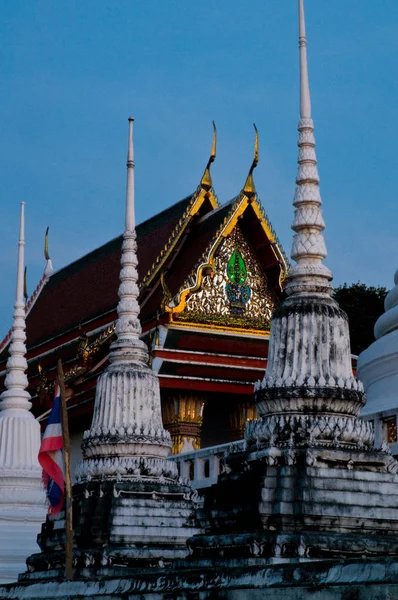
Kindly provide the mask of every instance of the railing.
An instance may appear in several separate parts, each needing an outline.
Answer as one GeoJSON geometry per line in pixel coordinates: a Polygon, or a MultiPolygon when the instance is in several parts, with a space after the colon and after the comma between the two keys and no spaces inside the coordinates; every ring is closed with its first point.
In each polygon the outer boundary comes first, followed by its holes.
{"type": "Polygon", "coordinates": [[[234,452],[244,449],[244,439],[239,441],[206,448],[195,451],[178,454],[168,458],[177,463],[180,476],[185,479],[189,479],[191,487],[199,492],[202,489],[207,488],[216,483],[221,470],[224,458],[233,451],[234,452]]]}

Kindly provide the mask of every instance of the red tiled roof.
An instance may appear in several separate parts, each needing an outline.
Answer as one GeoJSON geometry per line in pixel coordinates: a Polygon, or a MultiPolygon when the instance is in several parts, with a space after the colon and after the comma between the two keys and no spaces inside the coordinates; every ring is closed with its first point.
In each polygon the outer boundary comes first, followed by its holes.
{"type": "MultiPolygon", "coordinates": [[[[52,275],[38,299],[27,319],[27,335],[28,347],[34,346],[95,317],[115,309],[118,301],[117,291],[119,284],[120,263],[122,236],[119,236],[52,275]]],[[[152,266],[157,256],[168,240],[171,234],[187,207],[192,197],[190,196],[137,226],[137,243],[139,280],[141,280],[152,266]]]]}
{"type": "MultiPolygon", "coordinates": [[[[48,281],[27,318],[27,340],[29,349],[69,331],[73,332],[80,325],[109,314],[109,320],[114,319],[118,296],[122,235],[53,274],[48,281]]],[[[213,210],[205,198],[202,207],[193,218],[186,230],[186,234],[170,256],[167,265],[168,271],[167,282],[170,292],[174,295],[194,268],[203,253],[214,238],[225,217],[233,210],[233,201],[213,210]],[[207,218],[201,218],[208,212],[207,218]]],[[[141,224],[137,226],[138,273],[140,282],[145,277],[169,239],[193,198],[191,195],[141,224]]],[[[246,234],[252,240],[254,250],[258,252],[261,264],[265,267],[270,267],[272,272],[267,273],[273,288],[279,286],[279,278],[280,266],[274,255],[264,232],[253,211],[248,207],[241,219],[240,226],[248,230],[246,234]]],[[[144,322],[152,317],[159,308],[163,294],[161,286],[156,284],[149,296],[142,295],[142,318],[144,322]]]]}

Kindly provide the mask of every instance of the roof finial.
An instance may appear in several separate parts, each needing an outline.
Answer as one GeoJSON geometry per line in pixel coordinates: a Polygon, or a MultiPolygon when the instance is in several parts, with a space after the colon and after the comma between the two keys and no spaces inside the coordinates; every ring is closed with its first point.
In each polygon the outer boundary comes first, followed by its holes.
{"type": "Polygon", "coordinates": [[[256,190],[253,177],[253,170],[258,166],[259,153],[258,149],[259,145],[258,131],[256,126],[254,123],[253,125],[255,132],[254,158],[248,175],[244,186],[243,191],[247,196],[251,196],[255,194],[256,190]]]}
{"type": "Polygon", "coordinates": [[[44,275],[48,277],[53,271],[53,268],[51,259],[49,253],[49,225],[46,229],[44,245],[44,255],[46,262],[45,270],[44,271],[44,275]]]}
{"type": "Polygon", "coordinates": [[[28,299],[27,282],[27,268],[25,265],[24,272],[24,297],[25,303],[28,299]]]}
{"type": "Polygon", "coordinates": [[[294,202],[295,214],[292,228],[295,232],[292,249],[291,256],[296,263],[288,273],[288,282],[286,289],[287,295],[301,294],[331,295],[332,288],[329,282],[332,278],[332,272],[322,263],[327,255],[326,247],[322,233],[325,227],[320,207],[322,203],[319,186],[319,177],[315,149],[314,126],[311,116],[311,107],[307,60],[307,44],[304,15],[304,0],[298,0],[299,12],[300,89],[300,103],[299,142],[298,171],[296,181],[297,185],[294,202]]]}
{"type": "Polygon", "coordinates": [[[27,367],[26,354],[26,349],[24,287],[24,259],[25,233],[24,202],[21,203],[20,224],[20,229],[18,247],[17,278],[15,308],[14,312],[11,339],[7,364],[7,375],[5,381],[6,391],[1,395],[0,410],[5,411],[19,409],[24,409],[29,410],[31,406],[30,399],[30,394],[25,390],[28,386],[28,382],[26,374],[27,367]]]}
{"type": "Polygon", "coordinates": [[[44,254],[45,258],[47,261],[50,260],[49,251],[48,240],[49,226],[47,226],[45,235],[44,250],[44,254]]]}
{"type": "Polygon", "coordinates": [[[301,118],[311,118],[311,104],[308,72],[307,51],[307,44],[305,20],[304,5],[304,0],[299,0],[299,38],[300,60],[300,114],[301,118]]]}
{"type": "Polygon", "coordinates": [[[210,172],[210,166],[214,161],[216,157],[217,132],[216,127],[214,120],[212,121],[213,127],[213,138],[211,154],[205,169],[201,182],[201,187],[208,191],[212,186],[212,180],[210,172]]]}

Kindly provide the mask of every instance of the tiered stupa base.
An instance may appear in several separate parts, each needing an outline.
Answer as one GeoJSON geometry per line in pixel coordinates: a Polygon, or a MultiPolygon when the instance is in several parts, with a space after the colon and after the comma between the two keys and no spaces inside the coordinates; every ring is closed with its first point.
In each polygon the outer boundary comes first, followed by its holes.
{"type": "Polygon", "coordinates": [[[219,483],[210,490],[203,510],[199,511],[199,522],[209,534],[196,536],[187,542],[191,552],[190,562],[191,566],[209,565],[208,561],[236,566],[244,561],[248,564],[265,564],[288,561],[298,561],[398,556],[398,483],[396,473],[398,465],[391,455],[378,451],[365,451],[323,448],[280,449],[271,447],[260,451],[236,454],[229,457],[226,472],[220,478],[219,483]]]}
{"type": "Polygon", "coordinates": [[[0,587],[0,600],[7,600],[108,600],[219,600],[391,600],[398,597],[398,560],[350,560],[338,562],[328,560],[308,563],[302,562],[258,566],[254,564],[248,565],[242,561],[239,566],[234,568],[224,565],[185,569],[180,568],[171,570],[153,569],[122,577],[116,571],[114,576],[77,578],[70,582],[54,579],[50,582],[20,582],[11,586],[0,587]]]}
{"type": "MultiPolygon", "coordinates": [[[[194,522],[192,490],[182,483],[142,481],[97,481],[75,485],[73,491],[74,546],[73,561],[75,577],[95,578],[119,574],[126,576],[128,572],[143,568],[170,567],[172,561],[187,556],[186,539],[198,532],[194,522]]],[[[55,521],[47,520],[38,539],[42,552],[31,556],[28,560],[28,572],[21,574],[20,581],[49,580],[63,576],[65,567],[65,522],[62,517],[55,521]]]]}
{"type": "Polygon", "coordinates": [[[280,561],[310,561],[372,557],[398,557],[398,464],[388,451],[377,450],[374,446],[374,436],[371,424],[358,418],[364,399],[361,384],[352,375],[347,317],[331,298],[312,295],[289,297],[273,314],[267,373],[262,383],[256,387],[256,407],[260,418],[247,424],[245,435],[247,450],[228,457],[225,472],[207,494],[204,507],[199,513],[199,522],[206,532],[188,541],[192,566],[206,565],[210,561],[238,565],[242,559],[265,565],[280,561]]]}

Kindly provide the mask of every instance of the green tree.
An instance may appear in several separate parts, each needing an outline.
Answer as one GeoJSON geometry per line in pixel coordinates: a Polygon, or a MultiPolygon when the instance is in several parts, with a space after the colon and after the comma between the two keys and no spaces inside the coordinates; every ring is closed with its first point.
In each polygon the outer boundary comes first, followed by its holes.
{"type": "Polygon", "coordinates": [[[373,333],[375,322],[384,311],[384,300],[387,293],[387,289],[383,287],[373,287],[359,282],[351,285],[344,284],[334,290],[333,296],[340,306],[348,315],[351,343],[351,349],[353,354],[358,354],[367,348],[375,339],[373,333]]]}

